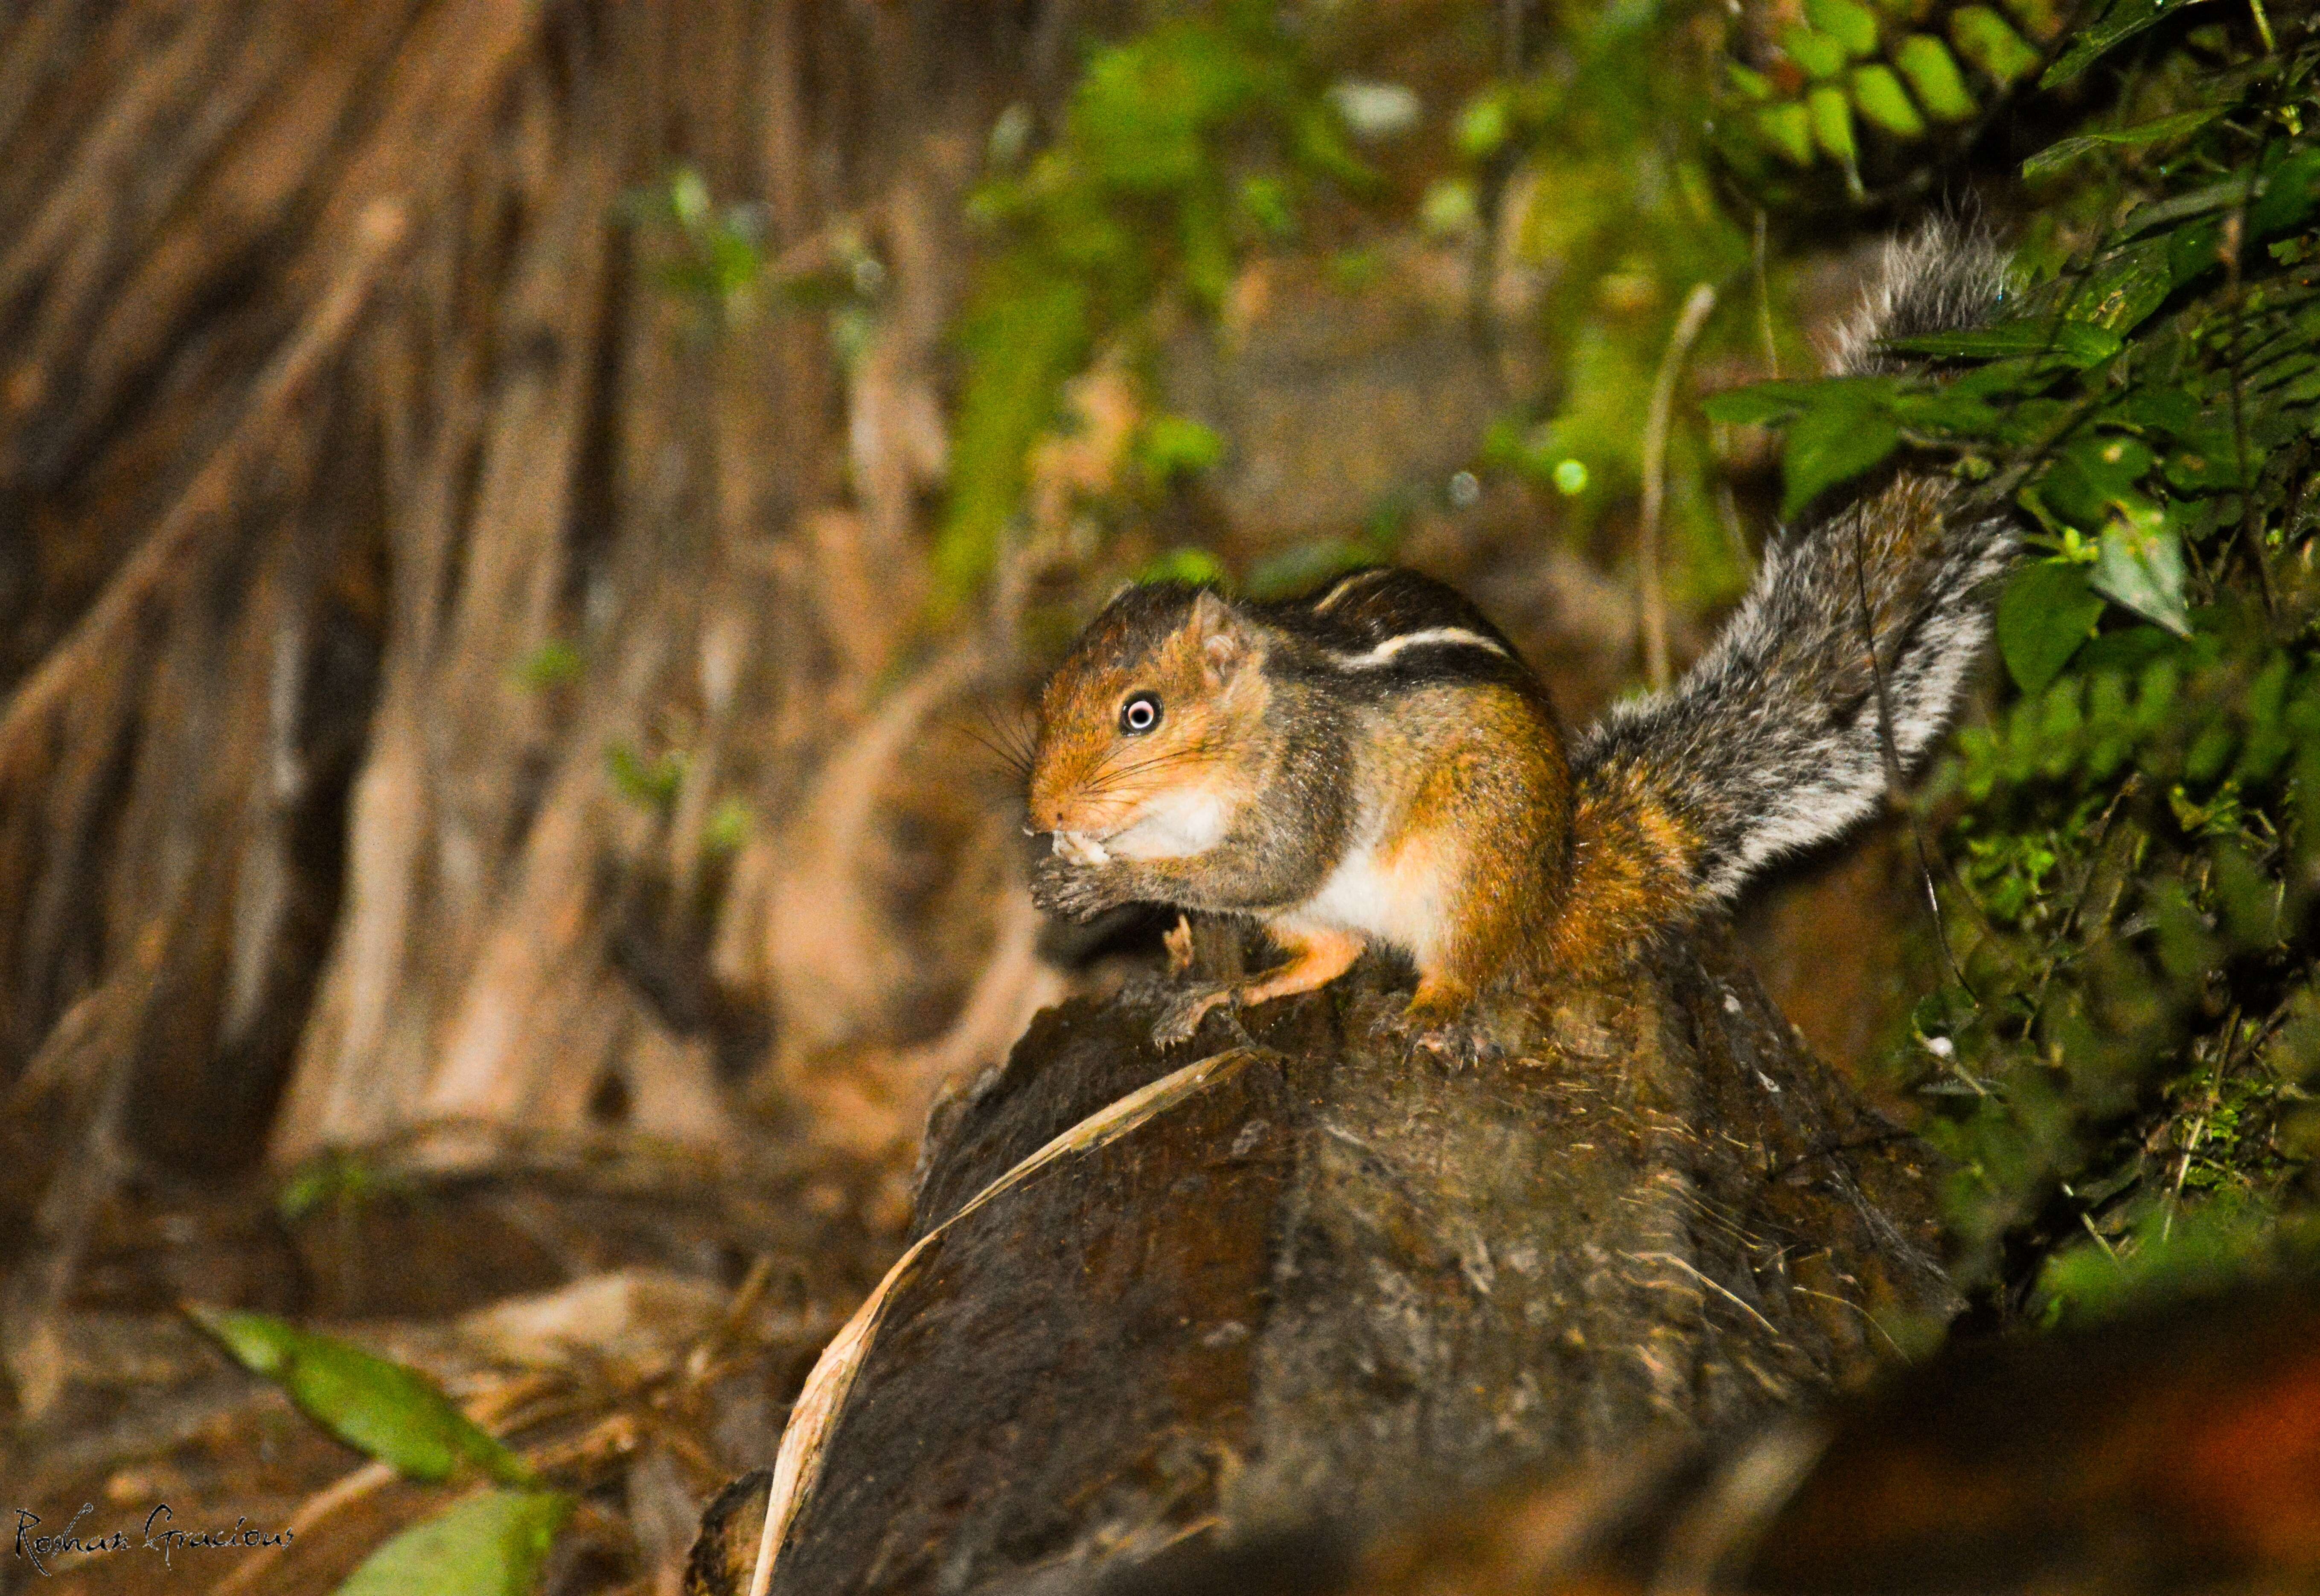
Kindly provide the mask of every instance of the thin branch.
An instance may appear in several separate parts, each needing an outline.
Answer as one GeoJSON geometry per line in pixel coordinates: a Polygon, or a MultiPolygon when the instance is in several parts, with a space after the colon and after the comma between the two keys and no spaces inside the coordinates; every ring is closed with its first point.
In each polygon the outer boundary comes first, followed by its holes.
{"type": "Polygon", "coordinates": [[[1717,300],[1715,286],[1703,282],[1694,286],[1681,311],[1662,360],[1652,394],[1643,449],[1643,500],[1638,537],[1638,603],[1647,678],[1654,692],[1668,687],[1670,678],[1664,606],[1660,568],[1660,529],[1664,496],[1664,469],[1674,391],[1684,360],[1717,300]]]}
{"type": "Polygon", "coordinates": [[[1766,212],[1760,206],[1754,214],[1754,267],[1760,333],[1764,348],[1768,376],[1773,381],[1781,377],[1779,357],[1774,335],[1769,285],[1767,228],[1766,212]]]}

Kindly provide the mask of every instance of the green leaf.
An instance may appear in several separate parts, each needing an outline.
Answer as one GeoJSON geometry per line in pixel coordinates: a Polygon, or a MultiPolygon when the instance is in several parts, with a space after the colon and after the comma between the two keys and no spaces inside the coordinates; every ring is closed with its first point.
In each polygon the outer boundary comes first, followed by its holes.
{"type": "Polygon", "coordinates": [[[1888,413],[1851,405],[1834,405],[1810,410],[1790,425],[1783,454],[1784,493],[1781,515],[1792,518],[1826,490],[1872,469],[1897,449],[1902,440],[1899,425],[1888,413]]]}
{"type": "Polygon", "coordinates": [[[1469,160],[1485,160],[1503,146],[1512,131],[1512,119],[1508,94],[1502,89],[1495,89],[1471,101],[1460,113],[1456,126],[1456,140],[1461,153],[1469,160]]]}
{"type": "Polygon", "coordinates": [[[755,814],[748,801],[736,795],[729,795],[718,801],[706,821],[702,834],[704,847],[712,857],[723,858],[736,855],[748,843],[755,829],[755,814]]]}
{"type": "Polygon", "coordinates": [[[1808,92],[1806,103],[1816,142],[1828,154],[1850,169],[1855,165],[1857,153],[1853,127],[1851,103],[1841,89],[1832,85],[1817,85],[1808,92]]]}
{"type": "Polygon", "coordinates": [[[1972,5],[1962,8],[1951,17],[1950,32],[1953,42],[1966,59],[1998,82],[2010,85],[2035,69],[2040,59],[2037,51],[2019,36],[1998,13],[1985,5],[1972,5]]]}
{"type": "Polygon", "coordinates": [[[466,1464],[502,1484],[527,1485],[533,1476],[521,1460],[463,1415],[432,1383],[416,1371],[332,1338],[306,1332],[272,1316],[191,1305],[186,1310],[194,1322],[245,1367],[281,1386],[300,1409],[343,1441],[414,1480],[440,1483],[466,1464]]]}
{"type": "Polygon", "coordinates": [[[2211,218],[2178,229],[2168,238],[2170,270],[2174,286],[2181,286],[2224,265],[2225,233],[2223,220],[2211,218]]]}
{"type": "Polygon", "coordinates": [[[2021,568],[2007,584],[1997,608],[1996,629],[2000,652],[2010,676],[2025,694],[2036,694],[2053,680],[2084,642],[2105,606],[2105,599],[2089,587],[2087,567],[2068,561],[2044,561],[2021,568]]]}
{"type": "Polygon", "coordinates": [[[493,1491],[457,1502],[439,1514],[401,1532],[377,1549],[337,1589],[336,1596],[527,1596],[533,1589],[550,1547],[575,1506],[574,1498],[560,1492],[493,1491]]]}
{"type": "Polygon", "coordinates": [[[1230,575],[1212,553],[1198,548],[1180,547],[1167,550],[1137,570],[1130,579],[1137,585],[1174,583],[1191,585],[1228,586],[1230,575]]]}
{"type": "Polygon", "coordinates": [[[2163,201],[2143,204],[2130,211],[2122,228],[2123,235],[2134,236],[2191,216],[2234,207],[2249,196],[2249,186],[2245,177],[2235,177],[2207,185],[2163,201]]]}
{"type": "Polygon", "coordinates": [[[1419,218],[1427,236],[1436,238],[1455,238],[1473,235],[1480,228],[1481,215],[1480,204],[1473,182],[1464,178],[1442,178],[1429,185],[1419,206],[1419,218]]]}
{"type": "Polygon", "coordinates": [[[2114,514],[2137,503],[2134,488],[2152,462],[2152,449],[2136,439],[2119,435],[2080,437],[2060,451],[2036,483],[2039,498],[2050,510],[2072,525],[2089,531],[2104,527],[2114,514]]]}
{"type": "Polygon", "coordinates": [[[1894,53],[1895,63],[1925,111],[1938,121],[1965,121],[1978,108],[1947,46],[1931,35],[1917,32],[1906,38],[1894,53]]]}
{"type": "Polygon", "coordinates": [[[1853,0],[1804,0],[1805,15],[1815,30],[1836,39],[1853,58],[1863,58],[1876,53],[1880,32],[1874,14],[1853,0]]]}
{"type": "Polygon", "coordinates": [[[2199,0],[2116,0],[2097,18],[2080,32],[2074,42],[2047,70],[2039,83],[2042,88],[2052,89],[2071,81],[2102,54],[2154,25],[2169,14],[2199,0]]]}
{"type": "Polygon", "coordinates": [[[2104,530],[2091,585],[2095,589],[2180,638],[2190,636],[2189,620],[2183,596],[2185,568],[2180,540],[2157,506],[2144,506],[2115,520],[2104,530]]]}
{"type": "Polygon", "coordinates": [[[2320,204],[2320,147],[2295,152],[2279,163],[2263,179],[2261,197],[2248,209],[2245,229],[2251,237],[2263,240],[2298,227],[2320,204]]]}
{"type": "Polygon", "coordinates": [[[2216,493],[2243,486],[2237,443],[2228,433],[2184,440],[2185,446],[2168,453],[2161,470],[2171,487],[2185,494],[2216,493]]]}
{"type": "Polygon", "coordinates": [[[2218,105],[2200,112],[2184,112],[2179,116],[2165,116],[2138,128],[2120,128],[2117,132],[2082,132],[2072,140],[2057,140],[2023,164],[2023,177],[2044,177],[2111,144],[2160,144],[2205,126],[2223,114],[2218,105]]]}
{"type": "Polygon", "coordinates": [[[616,790],[628,801],[648,810],[665,813],[673,808],[681,791],[688,767],[688,759],[681,751],[671,749],[648,759],[626,741],[615,741],[605,748],[606,768],[616,790]]]}
{"type": "Polygon", "coordinates": [[[1184,285],[1196,303],[1211,311],[1220,304],[1229,288],[1234,264],[1223,200],[1211,185],[1195,183],[1185,191],[1178,213],[1184,285]]]}
{"type": "Polygon", "coordinates": [[[1756,126],[1764,141],[1779,154],[1795,165],[1808,168],[1815,160],[1810,117],[1802,103],[1787,102],[1762,107],[1755,114],[1756,126]]]}
{"type": "Polygon", "coordinates": [[[2208,107],[2160,119],[2126,129],[2083,134],[2058,141],[2025,161],[2022,170],[2026,178],[2044,176],[2083,156],[2105,147],[2135,147],[2170,141],[2202,127],[2221,114],[2222,107],[2208,107]]]}
{"type": "Polygon", "coordinates": [[[1277,241],[1291,239],[1296,232],[1296,218],[1285,186],[1278,178],[1255,174],[1243,180],[1237,194],[1239,212],[1266,237],[1277,241]]]}
{"type": "Polygon", "coordinates": [[[2107,329],[2081,322],[2062,320],[2047,322],[2018,322],[1981,329],[1963,329],[1889,340],[1883,346],[1899,351],[1950,358],[1999,358],[2014,356],[2059,355],[2076,369],[2086,369],[2115,357],[2124,346],[2124,339],[2107,329]]]}
{"type": "Polygon", "coordinates": [[[1704,401],[1701,408],[1710,419],[1722,423],[1738,425],[1761,425],[1781,422],[1810,405],[1819,385],[1810,381],[1790,380],[1763,382],[1712,395],[1704,401]]]}
{"type": "Polygon", "coordinates": [[[1840,41],[1807,28],[1792,26],[1784,32],[1781,41],[1782,49],[1808,76],[1817,80],[1834,77],[1846,64],[1846,53],[1840,41]]]}
{"type": "Polygon", "coordinates": [[[1294,150],[1300,160],[1317,172],[1357,193],[1373,187],[1379,180],[1376,170],[1356,155],[1345,137],[1342,125],[1326,106],[1309,106],[1295,120],[1292,135],[1294,150]]]}
{"type": "Polygon", "coordinates": [[[2091,323],[2121,334],[2130,332],[2162,304],[2175,286],[2168,238],[2162,235],[2124,247],[2104,257],[2085,277],[2066,289],[2059,308],[2068,319],[2091,323]]]}
{"type": "Polygon", "coordinates": [[[691,231],[704,226],[711,213],[711,198],[705,180],[698,170],[688,166],[679,168],[671,177],[668,189],[669,213],[683,226],[691,231]]]}
{"type": "Polygon", "coordinates": [[[1205,164],[1206,134],[1228,125],[1250,109],[1261,90],[1257,70],[1247,51],[1215,25],[1179,19],[1124,43],[1101,48],[1091,56],[1069,106],[1069,131],[1075,150],[1092,173],[1108,185],[1135,193],[1154,194],[1180,188],[1193,180],[1205,164]]]}
{"type": "Polygon", "coordinates": [[[1856,68],[1852,79],[1855,102],[1863,116],[1872,123],[1900,138],[1916,138],[1925,132],[1925,123],[1892,69],[1875,63],[1856,68]]]}
{"type": "Polygon", "coordinates": [[[1138,447],[1139,460],[1146,473],[1159,482],[1210,469],[1223,458],[1224,441],[1215,431],[1190,418],[1163,413],[1153,416],[1144,426],[1138,447]]]}
{"type": "Polygon", "coordinates": [[[573,685],[585,674],[585,662],[578,649],[567,640],[553,639],[539,645],[517,666],[516,679],[524,687],[538,691],[573,685]]]}
{"type": "Polygon", "coordinates": [[[2176,388],[2152,388],[2133,392],[2107,411],[2108,420],[2180,439],[2199,426],[2200,409],[2193,396],[2176,388]]]}
{"type": "Polygon", "coordinates": [[[1953,382],[1928,392],[1906,393],[1897,396],[1892,408],[1896,419],[1908,431],[1959,434],[1978,440],[1994,434],[2003,424],[2006,413],[1972,392],[1953,382]]]}

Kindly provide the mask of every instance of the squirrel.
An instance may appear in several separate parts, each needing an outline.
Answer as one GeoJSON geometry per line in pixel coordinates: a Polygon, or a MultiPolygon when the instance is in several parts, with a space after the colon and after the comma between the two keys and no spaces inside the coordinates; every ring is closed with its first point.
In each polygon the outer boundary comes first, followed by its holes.
{"type": "MultiPolygon", "coordinates": [[[[1174,582],[1124,589],[1090,623],[1041,692],[1030,764],[1028,830],[1052,838],[1031,885],[1041,908],[1081,919],[1133,902],[1255,918],[1289,956],[1278,967],[1236,984],[1199,984],[1176,994],[1154,1028],[1162,1046],[1186,1041],[1217,1004],[1252,1005],[1321,988],[1376,942],[1409,956],[1419,978],[1403,1019],[1427,1047],[1450,1050],[1484,991],[1584,977],[1632,956],[1654,935],[1731,897],[1766,864],[1836,836],[1868,814],[1942,732],[1986,639],[1988,591],[2016,549],[2016,526],[2003,512],[1958,512],[1951,476],[1906,463],[1821,504],[1769,544],[1751,589],[1706,654],[1672,689],[1620,704],[1574,742],[1516,648],[1464,595],[1412,570],[1364,567],[1300,598],[1260,603],[1174,582]]],[[[1985,323],[2006,293],[2006,259],[1988,240],[1936,223],[1909,241],[1892,241],[1862,313],[1840,333],[1834,368],[1854,374],[1895,369],[1880,341],[1985,323]]]]}

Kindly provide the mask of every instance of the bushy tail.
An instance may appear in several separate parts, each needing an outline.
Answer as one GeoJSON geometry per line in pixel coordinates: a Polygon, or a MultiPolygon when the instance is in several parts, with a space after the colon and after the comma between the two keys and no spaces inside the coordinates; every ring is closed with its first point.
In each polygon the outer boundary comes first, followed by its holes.
{"type": "MultiPolygon", "coordinates": [[[[1616,708],[1581,743],[1575,764],[1580,809],[1571,908],[1574,939],[1592,944],[1663,923],[1702,903],[1727,898],[1767,863],[1833,837],[1873,812],[1889,787],[1888,726],[1899,768],[1912,768],[1941,734],[1987,635],[1990,588],[2016,546],[2010,517],[1954,514],[1952,479],[1904,468],[1799,524],[1769,547],[1752,590],[1708,653],[1672,690],[1616,708]],[[1872,670],[1867,639],[1873,631],[1879,668],[1872,670]]],[[[1880,280],[1839,343],[1838,370],[1857,373],[1892,368],[1876,340],[1981,324],[2003,291],[2006,259],[1989,240],[1943,223],[1888,247],[1880,280]]]]}

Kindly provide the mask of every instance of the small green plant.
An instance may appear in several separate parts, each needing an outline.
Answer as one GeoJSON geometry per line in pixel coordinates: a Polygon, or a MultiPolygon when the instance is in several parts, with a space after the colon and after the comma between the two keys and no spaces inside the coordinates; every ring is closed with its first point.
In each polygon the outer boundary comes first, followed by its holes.
{"type": "Polygon", "coordinates": [[[1155,486],[1164,486],[1176,479],[1210,470],[1221,461],[1225,451],[1223,440],[1212,429],[1188,418],[1165,413],[1151,417],[1144,425],[1136,444],[1136,459],[1146,479],[1155,486]]]}
{"type": "Polygon", "coordinates": [[[534,649],[518,666],[516,674],[519,683],[532,691],[546,691],[575,685],[585,674],[585,661],[577,648],[564,639],[551,639],[534,649]]]}
{"type": "Polygon", "coordinates": [[[630,803],[664,816],[673,811],[691,763],[682,750],[671,748],[648,757],[627,741],[615,741],[605,748],[606,767],[616,791],[630,803]]]}
{"type": "Polygon", "coordinates": [[[733,794],[719,800],[712,808],[704,825],[703,844],[712,857],[726,857],[738,854],[747,844],[756,826],[755,813],[747,800],[733,794]]]}
{"type": "Polygon", "coordinates": [[[702,174],[691,167],[678,167],[659,185],[631,194],[626,207],[632,222],[658,229],[675,246],[657,269],[660,285],[668,292],[698,302],[713,316],[723,321],[745,321],[757,313],[766,267],[763,211],[747,204],[718,207],[702,174]]]}
{"type": "Polygon", "coordinates": [[[396,1174],[384,1169],[355,1150],[331,1148],[308,1160],[291,1172],[276,1196],[276,1211],[285,1224],[295,1224],[313,1214],[325,1211],[349,1213],[381,1197],[404,1195],[412,1190],[409,1181],[396,1174]]]}

